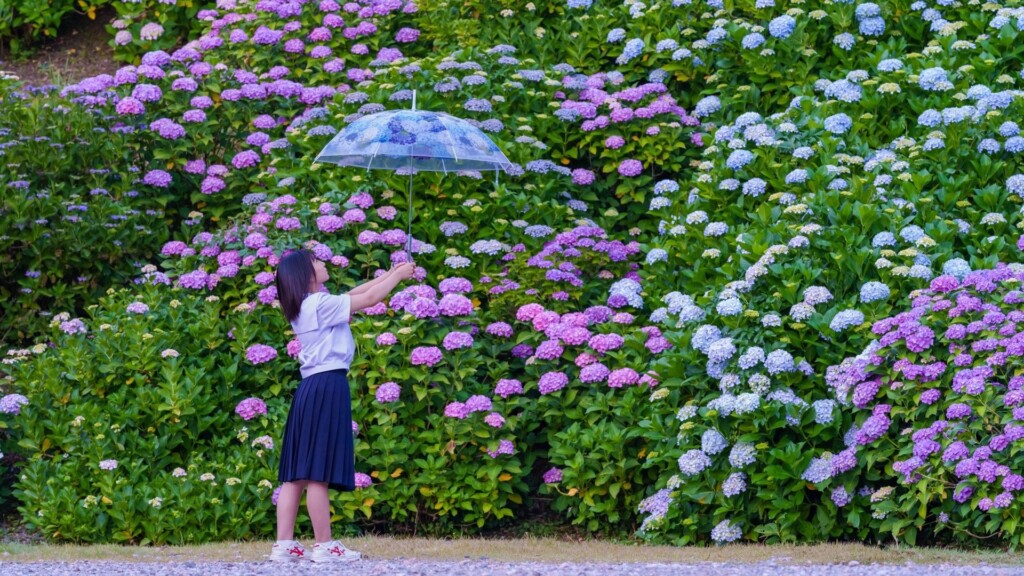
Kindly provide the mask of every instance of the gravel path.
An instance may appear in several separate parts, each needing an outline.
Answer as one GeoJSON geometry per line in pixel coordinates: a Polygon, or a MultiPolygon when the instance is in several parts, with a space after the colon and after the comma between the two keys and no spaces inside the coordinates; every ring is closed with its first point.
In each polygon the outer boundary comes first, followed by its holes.
{"type": "Polygon", "coordinates": [[[501,562],[487,560],[433,561],[406,559],[364,560],[354,564],[326,565],[303,562],[295,564],[207,562],[169,562],[131,563],[110,561],[17,563],[0,561],[0,574],[7,576],[33,575],[37,576],[86,575],[107,576],[207,575],[230,576],[252,575],[285,576],[309,574],[339,574],[363,576],[482,576],[486,575],[517,576],[602,576],[609,574],[633,576],[920,576],[923,572],[931,576],[1024,576],[1024,566],[996,566],[983,564],[962,566],[944,564],[864,565],[854,562],[838,565],[795,565],[771,562],[749,564],[729,563],[674,564],[660,563],[580,564],[567,563],[501,562]]]}

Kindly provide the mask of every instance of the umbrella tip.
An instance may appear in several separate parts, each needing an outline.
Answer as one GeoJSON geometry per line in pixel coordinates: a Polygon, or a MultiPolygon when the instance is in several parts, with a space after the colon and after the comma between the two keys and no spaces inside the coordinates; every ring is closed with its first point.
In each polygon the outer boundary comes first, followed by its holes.
{"type": "Polygon", "coordinates": [[[412,100],[412,110],[415,111],[416,109],[416,91],[417,90],[413,89],[412,100]]]}

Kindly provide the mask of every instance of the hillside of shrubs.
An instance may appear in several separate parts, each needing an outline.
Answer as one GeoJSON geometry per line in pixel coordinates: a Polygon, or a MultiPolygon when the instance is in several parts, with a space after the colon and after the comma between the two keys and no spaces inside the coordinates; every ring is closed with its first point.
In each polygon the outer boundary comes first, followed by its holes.
{"type": "Polygon", "coordinates": [[[693,1],[222,0],[187,11],[179,0],[143,43],[141,11],[113,28],[125,66],[114,73],[43,91],[0,77],[0,331],[4,342],[0,410],[0,504],[52,541],[155,544],[267,538],[274,532],[278,446],[298,376],[299,344],[277,305],[273,271],[285,250],[305,246],[329,266],[331,292],[342,292],[402,262],[416,262],[416,278],[352,321],[358,349],[351,372],[358,489],[331,493],[334,517],[351,531],[456,535],[508,529],[541,515],[588,534],[682,545],[838,541],[1015,548],[1024,542],[1024,320],[1022,75],[1024,9],[1019,2],[693,1]],[[410,207],[406,175],[313,163],[313,158],[345,125],[374,112],[411,106],[414,90],[418,109],[445,111],[480,127],[514,163],[508,172],[417,173],[410,207]],[[410,254],[404,223],[414,213],[410,254]]]}

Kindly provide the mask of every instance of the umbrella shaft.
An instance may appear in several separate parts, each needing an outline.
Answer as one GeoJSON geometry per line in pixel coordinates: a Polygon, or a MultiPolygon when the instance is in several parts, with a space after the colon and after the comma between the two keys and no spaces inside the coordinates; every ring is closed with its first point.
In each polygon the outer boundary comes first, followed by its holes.
{"type": "Polygon", "coordinates": [[[412,257],[411,242],[412,244],[411,225],[413,211],[412,196],[412,183],[413,175],[410,170],[408,188],[408,206],[407,229],[407,253],[411,261],[412,257]]]}

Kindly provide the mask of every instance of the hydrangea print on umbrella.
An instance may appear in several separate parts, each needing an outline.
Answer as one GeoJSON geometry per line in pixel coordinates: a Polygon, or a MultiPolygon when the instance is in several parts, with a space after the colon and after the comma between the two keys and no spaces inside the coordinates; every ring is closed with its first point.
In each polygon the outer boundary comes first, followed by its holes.
{"type": "Polygon", "coordinates": [[[354,121],[331,140],[318,155],[315,161],[371,169],[399,170],[410,166],[417,171],[444,171],[506,169],[512,165],[498,147],[479,129],[463,120],[442,112],[415,110],[392,110],[365,116],[354,121]]]}

